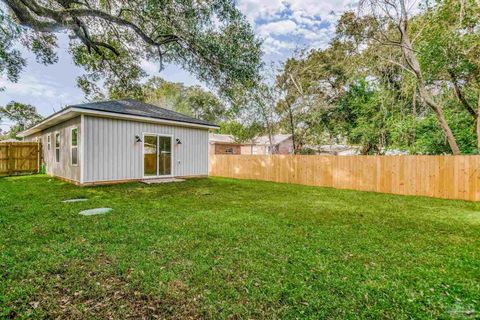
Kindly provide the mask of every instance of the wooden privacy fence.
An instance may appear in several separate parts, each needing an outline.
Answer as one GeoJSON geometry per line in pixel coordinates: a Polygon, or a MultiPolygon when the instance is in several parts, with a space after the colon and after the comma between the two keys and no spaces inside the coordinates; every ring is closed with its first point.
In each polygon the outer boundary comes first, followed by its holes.
{"type": "Polygon", "coordinates": [[[0,142],[0,176],[21,174],[39,172],[42,154],[41,153],[41,144],[34,142],[12,142],[4,143],[0,142]]]}
{"type": "Polygon", "coordinates": [[[302,155],[274,155],[270,156],[254,155],[210,155],[209,171],[211,176],[217,176],[244,179],[252,179],[317,186],[408,195],[417,195],[453,199],[480,201],[480,156],[324,156],[302,155]]]}

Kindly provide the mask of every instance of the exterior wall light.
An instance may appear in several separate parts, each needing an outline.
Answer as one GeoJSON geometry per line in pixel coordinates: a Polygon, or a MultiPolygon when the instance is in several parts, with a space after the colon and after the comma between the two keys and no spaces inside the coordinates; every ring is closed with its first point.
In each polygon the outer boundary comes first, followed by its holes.
{"type": "Polygon", "coordinates": [[[182,143],[180,139],[178,138],[176,138],[176,143],[177,145],[181,145],[182,143]]]}
{"type": "Polygon", "coordinates": [[[139,135],[135,135],[135,138],[136,142],[142,142],[141,137],[139,135]]]}

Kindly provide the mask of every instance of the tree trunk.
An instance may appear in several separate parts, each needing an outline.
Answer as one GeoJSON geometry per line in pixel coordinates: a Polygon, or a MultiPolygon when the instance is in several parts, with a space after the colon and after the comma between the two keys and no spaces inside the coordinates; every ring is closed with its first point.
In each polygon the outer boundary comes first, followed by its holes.
{"type": "Polygon", "coordinates": [[[404,57],[410,69],[412,70],[416,77],[420,96],[431,109],[433,110],[446,137],[451,150],[454,155],[458,155],[461,154],[455,138],[445,118],[442,106],[434,101],[433,97],[426,87],[419,61],[418,60],[408,35],[408,17],[405,2],[406,1],[402,0],[400,2],[402,9],[402,19],[397,26],[401,35],[401,49],[404,57]]]}
{"type": "Polygon", "coordinates": [[[287,101],[286,105],[287,104],[288,109],[290,126],[292,138],[293,150],[294,154],[298,153],[297,152],[297,148],[295,136],[295,128],[293,119],[293,115],[291,107],[291,106],[287,101]]]}
{"type": "Polygon", "coordinates": [[[413,130],[412,135],[409,140],[409,142],[410,146],[415,144],[416,137],[417,121],[417,94],[416,92],[417,88],[415,87],[414,86],[412,102],[413,110],[412,109],[413,117],[413,130]]]}
{"type": "Polygon", "coordinates": [[[452,81],[455,93],[460,102],[463,104],[466,109],[474,119],[476,122],[477,116],[477,112],[472,108],[467,100],[464,95],[458,83],[458,80],[453,70],[449,69],[448,72],[452,81]]]}

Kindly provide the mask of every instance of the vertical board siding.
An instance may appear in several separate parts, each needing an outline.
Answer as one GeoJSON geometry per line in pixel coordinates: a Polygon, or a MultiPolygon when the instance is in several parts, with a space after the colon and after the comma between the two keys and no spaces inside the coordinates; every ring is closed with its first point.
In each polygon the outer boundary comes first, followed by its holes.
{"type": "Polygon", "coordinates": [[[293,155],[274,155],[270,156],[256,155],[210,155],[209,174],[213,176],[217,176],[244,179],[251,179],[337,188],[407,195],[415,195],[441,198],[480,201],[480,156],[315,156],[293,155]]]}
{"type": "Polygon", "coordinates": [[[44,162],[47,174],[64,178],[73,181],[80,182],[80,170],[82,158],[80,146],[82,137],[81,128],[81,118],[79,115],[78,117],[71,119],[46,129],[39,133],[26,137],[25,136],[25,141],[35,141],[38,137],[42,144],[42,150],[44,162]],[[78,128],[78,166],[71,166],[71,128],[78,128]],[[55,162],[55,133],[60,132],[60,162],[55,162]],[[49,151],[48,149],[47,135],[51,135],[51,148],[49,151]]]}
{"type": "Polygon", "coordinates": [[[91,182],[136,179],[143,179],[143,143],[134,141],[136,135],[141,137],[147,133],[172,135],[172,176],[197,176],[208,175],[208,130],[176,126],[171,126],[115,119],[85,116],[84,120],[85,134],[84,132],[85,147],[84,183],[91,182]],[[176,138],[181,139],[182,145],[176,145],[176,138]]]}

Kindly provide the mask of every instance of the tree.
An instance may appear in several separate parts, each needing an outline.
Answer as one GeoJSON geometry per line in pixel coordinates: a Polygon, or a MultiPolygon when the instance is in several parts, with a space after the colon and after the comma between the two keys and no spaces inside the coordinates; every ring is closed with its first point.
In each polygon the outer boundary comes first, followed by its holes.
{"type": "Polygon", "coordinates": [[[228,134],[232,135],[237,143],[241,143],[252,142],[263,130],[262,126],[256,122],[246,125],[234,120],[231,120],[220,123],[220,128],[219,133],[224,134],[228,134]]]}
{"type": "Polygon", "coordinates": [[[279,99],[279,92],[277,87],[267,83],[266,79],[263,79],[250,88],[237,88],[236,98],[233,102],[233,113],[239,113],[239,118],[243,119],[243,123],[250,125],[256,124],[262,126],[264,131],[268,137],[270,147],[269,152],[274,153],[273,146],[273,139],[277,126],[277,116],[275,112],[275,107],[279,99]]]}
{"type": "Polygon", "coordinates": [[[149,0],[129,1],[113,0],[105,1],[39,0],[2,0],[9,9],[9,13],[1,12],[3,39],[0,38],[0,66],[10,74],[10,79],[16,81],[25,62],[17,51],[13,49],[13,45],[21,40],[46,64],[55,62],[56,32],[67,31],[72,37],[70,47],[75,63],[84,67],[88,73],[79,80],[79,86],[90,94],[98,90],[97,82],[103,79],[107,88],[116,81],[120,82],[124,89],[132,89],[145,74],[140,67],[141,60],[157,61],[161,70],[164,63],[174,63],[193,73],[201,80],[214,86],[227,96],[231,93],[231,85],[235,83],[250,84],[256,77],[261,63],[260,52],[260,43],[249,24],[231,0],[182,1],[178,0],[166,1],[149,0]]]}
{"type": "Polygon", "coordinates": [[[0,107],[0,118],[3,117],[13,122],[13,123],[8,134],[9,137],[15,138],[17,133],[26,129],[34,125],[44,118],[39,114],[34,106],[13,101],[4,107],[0,107]]]}
{"type": "Polygon", "coordinates": [[[276,82],[283,93],[282,99],[277,105],[277,110],[281,118],[281,123],[285,124],[294,138],[294,147],[296,153],[305,143],[318,144],[326,137],[321,133],[328,132],[328,140],[332,140],[332,128],[329,127],[330,122],[328,115],[338,102],[343,92],[347,79],[347,72],[349,63],[347,49],[342,43],[334,40],[326,50],[312,50],[306,54],[300,52],[297,57],[287,60],[281,72],[277,77],[276,82]]]}
{"type": "Polygon", "coordinates": [[[210,92],[204,90],[198,86],[193,86],[188,89],[187,94],[187,98],[186,103],[190,109],[193,117],[207,121],[214,122],[221,120],[225,117],[226,111],[224,106],[217,97],[210,92]]]}
{"type": "Polygon", "coordinates": [[[363,0],[362,3],[366,5],[369,14],[374,18],[376,31],[370,39],[385,47],[387,45],[397,47],[402,52],[403,62],[389,60],[394,64],[401,66],[405,70],[413,75],[416,80],[416,83],[420,97],[432,110],[436,116],[441,127],[447,139],[453,154],[460,154],[460,150],[454,135],[446,120],[443,105],[435,100],[427,85],[423,70],[417,56],[417,52],[413,46],[410,27],[411,19],[408,9],[410,7],[406,0],[363,0]],[[397,31],[396,37],[392,31],[392,28],[397,31]]]}
{"type": "Polygon", "coordinates": [[[480,124],[478,120],[480,116],[478,109],[480,98],[480,34],[477,30],[480,25],[480,2],[475,1],[439,0],[435,5],[413,21],[411,28],[418,35],[415,40],[416,48],[421,66],[424,71],[427,83],[444,84],[444,91],[448,91],[451,96],[455,96],[460,107],[464,108],[472,118],[477,128],[477,148],[480,149],[480,124]]]}
{"type": "Polygon", "coordinates": [[[212,93],[205,90],[198,86],[186,86],[181,83],[172,83],[158,77],[153,77],[146,82],[141,88],[142,94],[141,100],[169,109],[203,120],[213,122],[221,121],[225,119],[227,111],[224,103],[216,96],[212,93]]]}

